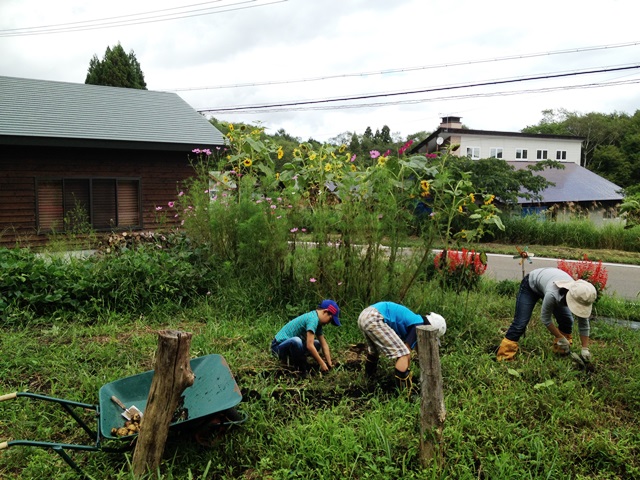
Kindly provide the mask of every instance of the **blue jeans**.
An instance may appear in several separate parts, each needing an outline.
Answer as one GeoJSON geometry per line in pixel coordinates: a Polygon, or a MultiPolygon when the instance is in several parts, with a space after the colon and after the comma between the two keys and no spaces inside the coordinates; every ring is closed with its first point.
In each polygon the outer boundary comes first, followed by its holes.
{"type": "MultiPolygon", "coordinates": [[[[310,355],[310,353],[306,346],[306,343],[299,337],[293,337],[281,342],[273,339],[271,346],[271,352],[282,361],[295,365],[302,365],[306,364],[306,356],[310,355]]],[[[314,346],[318,352],[321,348],[319,340],[314,339],[314,346]]]]}
{"type": "MultiPolygon", "coordinates": [[[[534,308],[536,304],[542,297],[529,287],[529,275],[526,275],[520,284],[520,288],[517,296],[515,313],[513,321],[505,335],[507,339],[517,342],[524,333],[529,322],[534,308]]],[[[554,309],[553,314],[557,321],[559,330],[565,334],[571,334],[573,326],[573,317],[569,308],[565,305],[557,305],[554,309]]]]}

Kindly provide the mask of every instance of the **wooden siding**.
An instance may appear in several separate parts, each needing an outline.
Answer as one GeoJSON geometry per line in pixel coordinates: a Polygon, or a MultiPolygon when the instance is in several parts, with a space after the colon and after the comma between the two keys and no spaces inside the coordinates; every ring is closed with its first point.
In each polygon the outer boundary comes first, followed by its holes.
{"type": "MultiPolygon", "coordinates": [[[[17,242],[23,245],[41,245],[47,243],[47,236],[37,232],[36,213],[36,179],[107,178],[127,178],[140,180],[142,204],[142,229],[153,230],[158,229],[156,206],[162,206],[165,212],[169,211],[168,202],[175,200],[184,180],[194,175],[194,170],[189,161],[189,152],[155,152],[120,150],[104,150],[53,148],[34,149],[0,146],[0,246],[13,246],[17,242]]],[[[169,213],[165,218],[169,225],[180,222],[169,213]]],[[[130,201],[137,201],[128,192],[121,192],[130,201]]]]}

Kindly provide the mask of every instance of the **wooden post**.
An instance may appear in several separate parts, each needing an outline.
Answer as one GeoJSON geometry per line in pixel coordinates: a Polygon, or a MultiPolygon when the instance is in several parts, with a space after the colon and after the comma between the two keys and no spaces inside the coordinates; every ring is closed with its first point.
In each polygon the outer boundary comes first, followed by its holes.
{"type": "Polygon", "coordinates": [[[195,377],[190,367],[190,356],[189,352],[192,334],[187,332],[168,330],[159,331],[159,338],[155,369],[133,457],[132,465],[134,477],[139,478],[150,472],[155,472],[160,465],[172,417],[178,406],[180,399],[184,390],[193,384],[195,377]]]}
{"type": "Polygon", "coordinates": [[[417,331],[417,349],[420,367],[421,408],[420,429],[420,460],[423,467],[427,468],[434,457],[440,467],[442,465],[443,456],[442,447],[442,434],[446,413],[444,402],[443,384],[437,337],[437,332],[427,330],[426,326],[418,326],[417,331]]]}

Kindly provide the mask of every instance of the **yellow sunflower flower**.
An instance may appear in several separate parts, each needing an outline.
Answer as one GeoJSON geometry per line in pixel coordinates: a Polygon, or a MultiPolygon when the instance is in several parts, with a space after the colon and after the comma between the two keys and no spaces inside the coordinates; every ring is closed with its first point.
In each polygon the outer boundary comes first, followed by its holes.
{"type": "Polygon", "coordinates": [[[343,153],[345,152],[347,147],[345,146],[347,145],[343,144],[339,147],[339,153],[343,153]]]}
{"type": "Polygon", "coordinates": [[[326,163],[324,167],[325,172],[330,172],[332,169],[332,165],[330,163],[326,163]]]}
{"type": "Polygon", "coordinates": [[[301,153],[300,149],[297,148],[293,150],[293,156],[296,158],[300,158],[302,154],[301,153]]]}
{"type": "Polygon", "coordinates": [[[282,159],[284,155],[284,153],[282,147],[280,146],[277,151],[277,157],[278,159],[282,159]]]}
{"type": "Polygon", "coordinates": [[[463,212],[463,208],[464,207],[460,206],[459,205],[458,210],[461,214],[463,212]]]}
{"type": "Polygon", "coordinates": [[[471,194],[470,192],[469,197],[472,203],[475,202],[475,196],[472,192],[471,194]]]}
{"type": "Polygon", "coordinates": [[[309,155],[309,159],[312,161],[314,161],[316,159],[317,155],[315,152],[313,152],[309,155]]]}
{"type": "Polygon", "coordinates": [[[234,131],[234,126],[233,124],[229,124],[228,126],[230,131],[234,131]]]}
{"type": "Polygon", "coordinates": [[[377,161],[378,166],[384,166],[386,163],[388,159],[388,158],[384,156],[380,156],[378,159],[378,163],[377,161]]]}
{"type": "Polygon", "coordinates": [[[420,185],[421,189],[426,192],[428,192],[430,188],[430,185],[428,181],[426,180],[421,180],[420,185]]]}
{"type": "Polygon", "coordinates": [[[245,167],[251,167],[252,165],[252,160],[249,158],[245,158],[242,163],[245,167]]]}
{"type": "Polygon", "coordinates": [[[350,167],[351,171],[354,172],[357,170],[356,166],[353,164],[351,164],[350,167]]]}
{"type": "Polygon", "coordinates": [[[484,204],[487,205],[491,204],[495,198],[495,195],[490,195],[488,199],[485,200],[484,204]]]}

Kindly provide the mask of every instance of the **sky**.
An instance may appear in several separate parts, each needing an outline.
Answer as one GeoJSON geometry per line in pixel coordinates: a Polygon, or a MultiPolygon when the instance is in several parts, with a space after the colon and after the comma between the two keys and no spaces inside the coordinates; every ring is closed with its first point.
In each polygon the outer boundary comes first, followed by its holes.
{"type": "Polygon", "coordinates": [[[637,29],[636,0],[540,0],[534,2],[459,0],[452,2],[421,0],[112,0],[105,2],[78,0],[0,0],[0,75],[84,84],[91,57],[103,58],[106,48],[121,44],[126,52],[133,51],[141,66],[149,90],[175,92],[195,109],[223,121],[261,125],[271,134],[281,129],[302,140],[330,141],[347,132],[363,133],[368,126],[374,132],[386,125],[399,140],[419,131],[434,132],[443,116],[460,116],[466,128],[512,132],[540,122],[543,110],[634,114],[640,103],[640,34],[637,29]]]}

